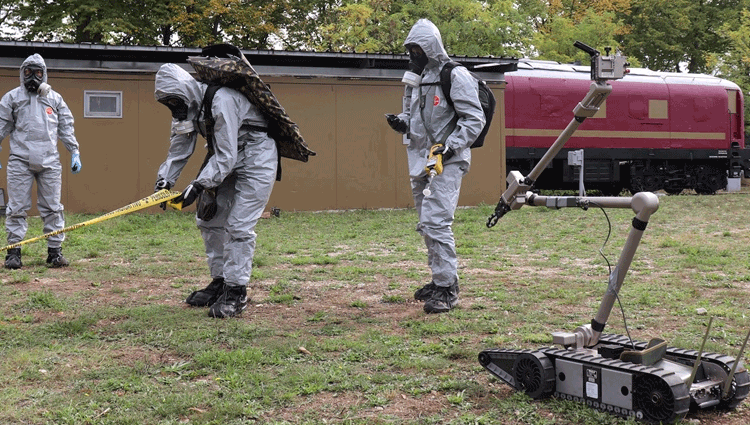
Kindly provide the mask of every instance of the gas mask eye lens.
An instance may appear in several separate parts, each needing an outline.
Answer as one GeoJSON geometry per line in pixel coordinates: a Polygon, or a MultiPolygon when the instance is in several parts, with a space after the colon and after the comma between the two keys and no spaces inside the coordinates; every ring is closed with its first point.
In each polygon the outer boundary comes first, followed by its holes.
{"type": "Polygon", "coordinates": [[[158,100],[163,104],[169,108],[172,113],[173,118],[179,121],[183,121],[187,119],[188,111],[188,106],[183,100],[178,97],[174,96],[169,96],[158,100]]]}
{"type": "Polygon", "coordinates": [[[180,103],[178,99],[172,98],[166,98],[168,99],[164,99],[163,103],[170,108],[176,107],[179,106],[180,103]]]}
{"type": "Polygon", "coordinates": [[[44,74],[42,69],[37,68],[27,67],[28,68],[24,68],[23,73],[25,78],[31,77],[32,75],[38,78],[38,79],[42,79],[44,74]]]}

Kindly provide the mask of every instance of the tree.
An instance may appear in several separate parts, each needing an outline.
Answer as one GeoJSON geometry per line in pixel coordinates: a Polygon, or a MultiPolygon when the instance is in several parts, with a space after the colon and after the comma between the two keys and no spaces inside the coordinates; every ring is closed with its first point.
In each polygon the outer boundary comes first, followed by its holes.
{"type": "Polygon", "coordinates": [[[310,0],[69,0],[27,0],[12,13],[25,24],[19,28],[23,38],[29,40],[79,43],[84,42],[131,45],[168,45],[199,46],[221,42],[229,42],[243,48],[272,48],[273,38],[289,20],[288,11],[290,4],[307,4],[310,0]]]}
{"type": "Polygon", "coordinates": [[[283,1],[241,0],[181,0],[172,4],[170,8],[171,14],[170,22],[177,35],[177,44],[184,46],[202,46],[224,42],[230,43],[242,48],[266,49],[271,47],[273,34],[277,33],[285,20],[284,11],[287,2],[283,1]]]}
{"type": "MultiPolygon", "coordinates": [[[[740,16],[740,22],[738,26],[727,23],[722,27],[721,32],[729,41],[729,48],[727,52],[721,54],[717,54],[714,60],[717,64],[719,76],[734,82],[739,85],[743,93],[750,93],[750,11],[746,5],[740,16]]],[[[745,106],[744,117],[746,128],[746,143],[750,142],[747,137],[750,136],[747,129],[750,129],[750,107],[745,106]]],[[[747,95],[744,101],[748,101],[747,95]]]]}
{"type": "Polygon", "coordinates": [[[0,38],[11,38],[16,31],[16,28],[20,25],[17,21],[17,11],[20,6],[19,0],[0,0],[0,38]]]}
{"type": "Polygon", "coordinates": [[[574,41],[581,41],[601,51],[608,46],[616,49],[620,47],[618,40],[624,29],[617,13],[627,12],[631,0],[589,0],[585,1],[575,0],[519,0],[520,11],[529,18],[535,29],[532,39],[533,51],[527,52],[528,56],[567,63],[578,61],[585,64],[589,63],[589,55],[573,46],[574,41]]]}
{"type": "Polygon", "coordinates": [[[319,28],[332,22],[336,10],[340,2],[337,0],[288,0],[284,12],[285,21],[277,36],[282,47],[286,48],[304,50],[311,50],[323,43],[319,28]]]}
{"type": "Polygon", "coordinates": [[[730,23],[735,29],[739,22],[741,0],[633,0],[629,12],[619,14],[623,21],[627,26],[627,33],[622,36],[621,41],[628,55],[638,58],[644,65],[653,70],[672,71],[679,72],[683,66],[688,72],[707,73],[712,71],[709,61],[712,54],[726,52],[729,47],[729,39],[720,33],[720,29],[724,23],[730,23]]]}
{"type": "Polygon", "coordinates": [[[476,56],[487,55],[504,56],[517,55],[525,46],[524,42],[531,33],[531,27],[518,13],[511,0],[478,1],[474,0],[344,0],[341,6],[330,16],[330,20],[320,26],[320,41],[313,46],[319,50],[395,53],[403,53],[403,42],[413,24],[420,18],[428,18],[439,28],[447,51],[452,54],[476,56]]]}
{"type": "Polygon", "coordinates": [[[619,27],[612,12],[606,12],[599,14],[592,10],[578,17],[579,21],[577,22],[570,18],[558,16],[550,19],[543,29],[534,35],[533,42],[539,59],[552,60],[564,63],[578,62],[584,64],[590,64],[590,55],[573,46],[575,41],[580,41],[600,51],[605,55],[604,47],[620,48],[616,38],[619,27]]]}
{"type": "Polygon", "coordinates": [[[22,22],[17,28],[23,38],[27,40],[78,43],[84,42],[121,44],[128,45],[133,44],[152,45],[171,38],[171,31],[166,23],[170,0],[58,0],[51,2],[44,0],[27,0],[19,5],[13,15],[22,22]]]}

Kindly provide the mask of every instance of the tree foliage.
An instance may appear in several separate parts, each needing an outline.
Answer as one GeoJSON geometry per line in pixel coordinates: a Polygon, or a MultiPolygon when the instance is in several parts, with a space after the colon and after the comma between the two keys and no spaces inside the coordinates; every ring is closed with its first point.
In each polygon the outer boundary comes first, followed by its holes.
{"type": "Polygon", "coordinates": [[[17,12],[20,6],[19,0],[0,0],[0,37],[12,37],[18,30],[19,23],[17,22],[18,16],[17,12]]]}
{"type": "Polygon", "coordinates": [[[618,50],[619,44],[616,40],[616,34],[619,28],[614,20],[614,13],[608,12],[597,14],[594,10],[590,10],[577,17],[578,21],[571,18],[559,16],[549,20],[543,31],[537,32],[533,39],[535,48],[538,52],[538,58],[557,61],[563,63],[579,62],[585,64],[589,63],[590,55],[572,45],[576,41],[580,41],[604,53],[604,47],[610,47],[618,50]]]}
{"type": "Polygon", "coordinates": [[[429,18],[440,28],[447,51],[455,55],[529,57],[567,62],[588,60],[587,55],[572,46],[577,39],[601,50],[606,46],[622,49],[633,64],[666,71],[718,72],[748,88],[748,32],[750,0],[54,0],[0,0],[0,37],[40,41],[84,42],[129,45],[158,45],[196,47],[219,42],[228,42],[243,48],[281,48],[323,51],[402,53],[403,41],[414,22],[420,18],[429,18]]]}
{"type": "Polygon", "coordinates": [[[734,27],[738,26],[742,0],[632,0],[629,12],[620,14],[628,32],[622,37],[622,43],[628,54],[637,58],[649,69],[679,72],[683,66],[690,72],[711,72],[709,59],[714,53],[725,52],[729,49],[730,40],[720,32],[725,22],[734,27]]]}
{"type": "Polygon", "coordinates": [[[85,42],[128,45],[139,44],[144,45],[165,44],[160,42],[170,39],[172,34],[168,24],[169,0],[58,0],[51,2],[44,0],[28,0],[18,5],[14,15],[19,22],[16,29],[25,40],[78,43],[85,42]]]}
{"type": "Polygon", "coordinates": [[[589,55],[573,46],[574,41],[581,41],[601,51],[607,46],[617,50],[620,46],[618,38],[623,32],[622,25],[616,13],[627,11],[631,0],[591,0],[587,1],[573,0],[519,0],[519,7],[531,20],[536,30],[532,37],[533,50],[529,52],[530,56],[567,63],[574,62],[588,63],[589,55]]]}
{"type": "Polygon", "coordinates": [[[420,18],[430,19],[440,29],[444,44],[449,53],[476,56],[490,55],[499,56],[517,55],[523,50],[524,40],[530,36],[532,28],[521,17],[511,0],[478,1],[474,0],[346,0],[330,15],[328,20],[319,26],[320,38],[312,47],[318,50],[351,51],[360,52],[365,51],[403,53],[403,42],[412,25],[420,18]]]}
{"type": "Polygon", "coordinates": [[[179,0],[170,5],[170,23],[177,35],[176,44],[187,46],[202,46],[224,42],[230,43],[242,48],[266,49],[272,46],[274,37],[288,20],[285,11],[291,2],[287,1],[231,0],[179,0]]]}
{"type": "MultiPolygon", "coordinates": [[[[736,83],[742,88],[747,100],[750,92],[750,10],[744,9],[740,15],[740,23],[737,27],[727,23],[722,27],[721,32],[729,41],[730,49],[726,52],[720,53],[715,55],[714,60],[717,64],[718,72],[720,76],[736,83]]],[[[750,107],[746,106],[744,113],[746,129],[746,143],[750,140],[747,138],[750,127],[750,107]]]]}

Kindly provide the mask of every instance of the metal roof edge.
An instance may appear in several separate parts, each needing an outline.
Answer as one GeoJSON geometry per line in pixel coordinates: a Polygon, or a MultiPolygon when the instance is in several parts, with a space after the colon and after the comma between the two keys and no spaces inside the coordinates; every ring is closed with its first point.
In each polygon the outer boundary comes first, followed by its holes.
{"type": "MultiPolygon", "coordinates": [[[[34,53],[38,53],[43,56],[51,69],[81,70],[85,69],[106,72],[129,72],[138,73],[155,71],[159,65],[167,62],[184,63],[189,56],[199,56],[202,48],[162,46],[129,46],[88,43],[73,43],[0,40],[0,67],[18,67],[25,58],[34,53]]],[[[312,68],[329,70],[322,73],[346,77],[348,73],[362,74],[362,70],[372,70],[373,78],[381,78],[385,70],[396,70],[400,73],[407,69],[408,55],[404,54],[358,52],[324,52],[281,50],[252,50],[242,49],[243,53],[258,71],[268,68],[273,68],[273,75],[307,75],[312,68]]],[[[451,58],[462,63],[470,69],[478,65],[482,65],[481,74],[492,80],[501,80],[500,76],[492,79],[492,75],[513,71],[518,61],[516,58],[487,56],[483,57],[451,56],[451,58]]]]}

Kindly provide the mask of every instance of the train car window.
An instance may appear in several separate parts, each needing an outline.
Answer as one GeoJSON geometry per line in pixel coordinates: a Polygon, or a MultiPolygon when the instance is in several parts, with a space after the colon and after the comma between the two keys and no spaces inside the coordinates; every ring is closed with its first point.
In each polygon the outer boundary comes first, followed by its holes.
{"type": "Polygon", "coordinates": [[[727,90],[728,98],[728,109],[730,114],[734,114],[737,113],[737,91],[733,90],[727,90]]]}
{"type": "Polygon", "coordinates": [[[739,92],[736,90],[727,90],[728,98],[728,110],[730,115],[731,135],[733,140],[738,140],[742,138],[743,132],[742,105],[741,103],[742,99],[739,92]]]}
{"type": "Polygon", "coordinates": [[[649,99],[649,119],[668,119],[668,104],[667,100],[649,99]]]}

